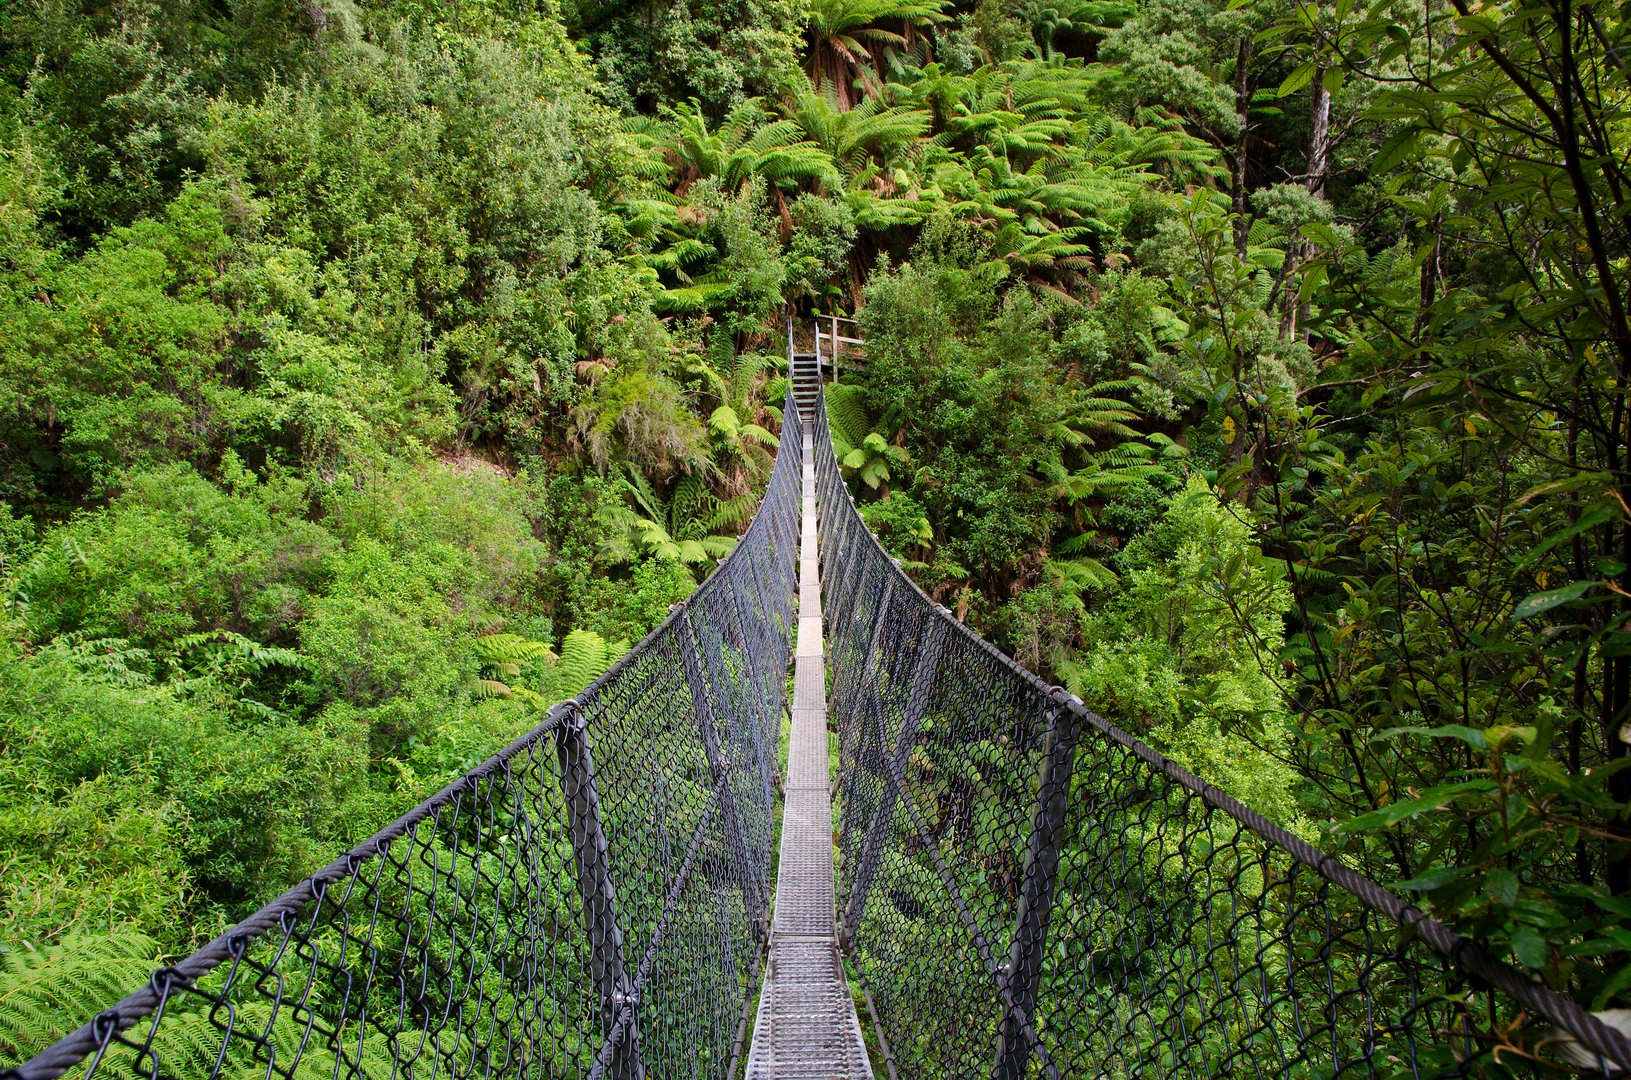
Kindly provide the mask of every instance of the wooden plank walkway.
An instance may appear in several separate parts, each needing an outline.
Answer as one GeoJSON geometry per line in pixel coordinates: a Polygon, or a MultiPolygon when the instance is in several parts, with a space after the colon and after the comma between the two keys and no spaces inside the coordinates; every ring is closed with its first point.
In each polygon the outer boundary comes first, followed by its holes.
{"type": "Polygon", "coordinates": [[[871,1078],[872,1074],[837,948],[833,872],[832,818],[825,699],[825,680],[813,450],[807,437],[804,461],[798,633],[795,660],[795,683],[778,878],[768,960],[746,1072],[750,1080],[871,1078]]]}

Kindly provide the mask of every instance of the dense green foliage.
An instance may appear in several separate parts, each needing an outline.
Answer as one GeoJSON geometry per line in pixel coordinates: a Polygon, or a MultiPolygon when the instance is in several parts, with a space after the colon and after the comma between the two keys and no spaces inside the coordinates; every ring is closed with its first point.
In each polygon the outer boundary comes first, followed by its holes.
{"type": "MultiPolygon", "coordinates": [[[[575,692],[683,597],[748,517],[775,443],[765,363],[734,358],[741,340],[707,332],[713,320],[661,320],[656,276],[630,270],[636,197],[648,192],[651,155],[606,106],[583,55],[553,17],[521,11],[255,4],[224,18],[216,5],[114,5],[4,15],[6,83],[1,92],[5,342],[0,360],[0,551],[6,583],[0,688],[0,901],[12,949],[131,925],[169,954],[200,941],[537,722],[537,703],[575,692]]],[[[720,191],[722,248],[775,273],[742,307],[779,302],[781,243],[739,196],[720,191]]]]}
{"type": "MultiPolygon", "coordinates": [[[[0,21],[0,907],[5,947],[73,965],[94,936],[118,932],[138,956],[181,952],[536,722],[539,703],[574,691],[690,590],[749,518],[776,443],[783,316],[815,309],[859,314],[868,356],[830,394],[835,440],[870,524],[931,593],[1020,659],[1191,767],[1597,1008],[1631,1004],[1631,473],[1626,21],[1617,7],[1547,0],[1503,5],[1102,0],[1060,5],[902,0],[743,0],[627,5],[424,0],[91,1],[7,7],[0,21]]],[[[35,1013],[0,1032],[8,1057],[46,1038],[35,1013]]]]}

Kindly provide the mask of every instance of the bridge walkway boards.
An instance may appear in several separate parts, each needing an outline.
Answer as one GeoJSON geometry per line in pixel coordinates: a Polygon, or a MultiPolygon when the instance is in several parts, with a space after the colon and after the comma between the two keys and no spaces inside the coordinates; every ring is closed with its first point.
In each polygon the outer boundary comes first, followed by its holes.
{"type": "Polygon", "coordinates": [[[872,1074],[837,947],[833,871],[833,851],[822,620],[817,545],[815,484],[811,440],[805,440],[798,629],[795,657],[795,682],[778,877],[768,959],[746,1071],[749,1080],[870,1078],[872,1074]]]}

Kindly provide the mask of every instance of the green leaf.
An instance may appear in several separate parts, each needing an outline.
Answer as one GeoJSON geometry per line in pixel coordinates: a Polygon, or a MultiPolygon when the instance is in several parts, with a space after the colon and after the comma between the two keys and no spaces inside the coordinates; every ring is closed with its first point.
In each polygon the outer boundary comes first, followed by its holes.
{"type": "Polygon", "coordinates": [[[1519,883],[1517,874],[1509,868],[1498,868],[1489,872],[1483,886],[1484,893],[1503,907],[1511,907],[1517,902],[1519,883]]]}
{"type": "Polygon", "coordinates": [[[741,424],[737,413],[730,405],[721,405],[712,412],[708,421],[709,427],[715,434],[725,438],[733,437],[741,430],[741,424]]]}
{"type": "Polygon", "coordinates": [[[1542,968],[1547,964],[1550,951],[1547,943],[1534,928],[1527,926],[1520,926],[1514,934],[1512,940],[1513,955],[1523,964],[1531,968],[1542,968]]]}
{"type": "Polygon", "coordinates": [[[1425,892],[1436,890],[1463,878],[1472,872],[1472,868],[1460,866],[1445,866],[1433,868],[1407,880],[1398,883],[1397,887],[1405,890],[1425,892]]]}
{"type": "Polygon", "coordinates": [[[1580,597],[1597,583],[1593,581],[1584,581],[1532,594],[1522,599],[1515,605],[1512,617],[1512,622],[1518,622],[1580,597]]]}
{"type": "Polygon", "coordinates": [[[1546,553],[1558,545],[1571,539],[1581,533],[1613,520],[1619,516],[1618,507],[1611,505],[1603,505],[1584,512],[1575,523],[1565,528],[1552,533],[1518,562],[1518,566],[1532,566],[1546,553]]]}
{"type": "Polygon", "coordinates": [[[1451,725],[1430,728],[1419,726],[1404,726],[1389,729],[1374,736],[1372,742],[1412,734],[1417,734],[1432,738],[1454,738],[1459,739],[1480,750],[1487,748],[1488,740],[1483,731],[1462,725],[1451,725]]]}
{"type": "Polygon", "coordinates": [[[1387,140],[1372,161],[1370,167],[1370,175],[1383,175],[1395,169],[1401,162],[1414,153],[1420,144],[1422,135],[1419,129],[1407,128],[1387,140]]]}
{"type": "Polygon", "coordinates": [[[1276,93],[1276,97],[1285,97],[1302,89],[1310,83],[1315,73],[1316,68],[1314,63],[1310,62],[1298,66],[1282,81],[1276,93]]]}
{"type": "Polygon", "coordinates": [[[1398,801],[1352,819],[1340,827],[1340,831],[1350,834],[1390,826],[1407,819],[1441,808],[1466,797],[1485,794],[1497,790],[1494,780],[1479,779],[1436,786],[1413,798],[1398,801]]]}
{"type": "Polygon", "coordinates": [[[1631,987],[1631,964],[1627,964],[1600,989],[1592,1004],[1593,1010],[1601,1010],[1607,1007],[1608,1003],[1619,993],[1631,987]]]}

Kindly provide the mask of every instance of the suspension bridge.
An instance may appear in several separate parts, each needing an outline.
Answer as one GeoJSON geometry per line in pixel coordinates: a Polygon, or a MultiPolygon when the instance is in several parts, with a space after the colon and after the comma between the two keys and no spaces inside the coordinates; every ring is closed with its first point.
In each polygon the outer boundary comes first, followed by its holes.
{"type": "Polygon", "coordinates": [[[162,970],[33,1059],[0,1071],[0,1080],[52,1080],[59,1076],[363,1078],[954,1077],[1464,1077],[1626,1073],[1631,1049],[1623,1035],[1346,866],[1261,817],[1020,668],[923,594],[868,532],[848,494],[825,427],[821,353],[797,353],[789,333],[791,384],[779,450],[760,510],[730,558],[642,642],[576,698],[553,706],[528,734],[191,955],[162,970]]]}

